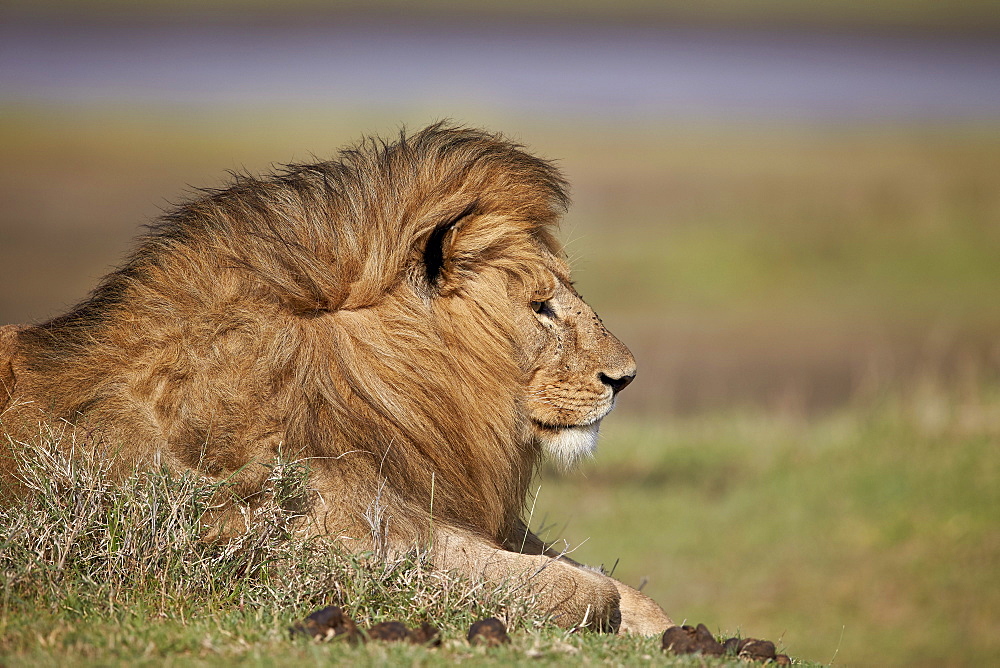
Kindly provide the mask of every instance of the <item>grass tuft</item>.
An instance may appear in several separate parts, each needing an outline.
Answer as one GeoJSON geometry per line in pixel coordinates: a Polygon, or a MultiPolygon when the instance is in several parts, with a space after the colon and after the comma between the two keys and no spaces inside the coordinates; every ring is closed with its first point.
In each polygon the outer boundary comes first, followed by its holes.
{"type": "Polygon", "coordinates": [[[184,626],[212,619],[254,620],[256,634],[286,635],[286,626],[322,605],[341,604],[363,626],[390,619],[415,624],[427,620],[440,627],[467,628],[473,620],[496,615],[513,628],[529,628],[544,621],[532,612],[531,600],[511,586],[492,587],[430,569],[421,553],[393,556],[347,552],[332,541],[296,533],[307,470],[300,462],[273,462],[267,488],[253,504],[239,506],[247,530],[223,539],[213,538],[207,527],[228,492],[228,484],[187,473],[133,468],[122,473],[122,463],[109,456],[95,456],[79,442],[79,432],[44,433],[36,444],[14,443],[20,479],[28,490],[18,505],[0,509],[0,582],[3,594],[0,610],[0,655],[59,644],[59,632],[50,641],[37,633],[39,624],[57,629],[92,620],[102,624],[174,619],[184,626]]]}

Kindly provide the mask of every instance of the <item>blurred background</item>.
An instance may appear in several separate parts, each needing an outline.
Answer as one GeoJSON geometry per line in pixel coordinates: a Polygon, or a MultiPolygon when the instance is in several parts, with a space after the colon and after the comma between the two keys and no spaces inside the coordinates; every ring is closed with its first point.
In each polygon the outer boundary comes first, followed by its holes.
{"type": "Polygon", "coordinates": [[[562,230],[581,291],[637,357],[640,373],[609,420],[598,457],[568,477],[544,471],[530,509],[533,525],[571,542],[575,558],[606,567],[657,599],[679,621],[704,622],[715,631],[771,638],[795,657],[843,665],[980,665],[995,662],[1000,643],[1000,12],[992,0],[801,3],[781,0],[510,2],[449,3],[216,0],[167,1],[6,0],[0,17],[0,323],[39,321],[67,310],[119,261],[139,228],[199,188],[222,185],[229,170],[259,173],[278,163],[324,159],[367,133],[388,136],[444,118],[501,131],[559,164],[573,185],[574,204],[562,230]]]}

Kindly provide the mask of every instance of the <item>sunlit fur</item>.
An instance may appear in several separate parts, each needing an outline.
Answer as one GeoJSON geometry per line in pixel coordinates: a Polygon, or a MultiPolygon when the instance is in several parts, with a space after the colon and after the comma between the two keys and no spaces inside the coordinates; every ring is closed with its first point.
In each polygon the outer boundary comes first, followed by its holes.
{"type": "Polygon", "coordinates": [[[238,481],[242,495],[252,495],[267,474],[259,464],[277,456],[310,458],[322,478],[330,530],[359,534],[358,499],[374,498],[379,481],[388,480],[395,530],[416,533],[429,506],[432,473],[439,516],[497,536],[518,516],[538,453],[521,443],[520,370],[507,287],[514,278],[530,283],[541,247],[560,252],[548,229],[566,202],[560,175],[550,166],[497,137],[474,131],[434,127],[390,145],[372,141],[342,153],[339,161],[293,167],[265,180],[237,175],[229,188],[208,193],[159,221],[128,260],[71,313],[19,333],[18,394],[51,415],[86,425],[146,459],[160,451],[173,463],[238,481]],[[473,210],[444,241],[447,262],[435,285],[424,285],[422,252],[433,231],[469,209],[473,210]]]}
{"type": "MultiPolygon", "coordinates": [[[[590,623],[614,629],[621,584],[546,557],[507,556],[484,567],[501,545],[541,543],[520,522],[527,487],[541,455],[536,402],[560,421],[599,410],[572,396],[577,374],[546,368],[543,324],[528,307],[534,294],[567,271],[551,230],[567,203],[563,179],[553,166],[497,135],[439,124],[391,143],[369,139],[329,162],[289,166],[263,179],[237,174],[225,189],[206,191],[154,224],[127,260],[70,313],[36,326],[0,328],[0,419],[15,441],[30,442],[40,424],[74,423],[84,446],[113,456],[124,465],[162,463],[175,470],[192,469],[231,482],[236,504],[255,502],[275,459],[309,461],[313,496],[302,503],[313,529],[365,549],[383,541],[398,546],[433,543],[439,564],[492,578],[533,571],[551,607],[571,626],[589,609],[590,623]]],[[[546,443],[553,456],[566,465],[593,448],[597,425],[565,430],[546,443]]],[[[612,341],[624,372],[634,373],[634,360],[588,310],[573,311],[593,324],[585,342],[612,341]]],[[[10,456],[0,457],[7,500],[17,495],[10,456]]],[[[587,397],[609,394],[591,369],[587,397]]]]}

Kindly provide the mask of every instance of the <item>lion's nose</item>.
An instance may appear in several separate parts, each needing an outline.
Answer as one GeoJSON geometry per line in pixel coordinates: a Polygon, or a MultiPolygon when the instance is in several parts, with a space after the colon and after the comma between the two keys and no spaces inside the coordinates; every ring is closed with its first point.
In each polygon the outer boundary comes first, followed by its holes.
{"type": "Polygon", "coordinates": [[[601,382],[611,387],[614,394],[616,394],[630,384],[635,379],[635,374],[625,375],[615,378],[603,373],[598,374],[601,382]]]}

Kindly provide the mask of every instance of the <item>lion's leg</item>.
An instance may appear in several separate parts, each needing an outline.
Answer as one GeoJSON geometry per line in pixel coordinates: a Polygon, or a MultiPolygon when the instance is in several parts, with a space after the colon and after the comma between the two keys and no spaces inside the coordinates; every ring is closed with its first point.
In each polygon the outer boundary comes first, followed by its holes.
{"type": "MultiPolygon", "coordinates": [[[[675,624],[657,603],[637,590],[609,577],[605,576],[617,589],[620,597],[621,622],[618,633],[633,633],[643,635],[657,635],[675,624]]],[[[523,524],[519,523],[510,534],[505,542],[506,548],[527,554],[544,555],[583,567],[563,553],[557,551],[538,537],[523,524]]]]}
{"type": "Polygon", "coordinates": [[[620,624],[619,605],[619,594],[613,580],[593,571],[543,555],[523,554],[509,551],[466,532],[445,529],[435,531],[434,543],[430,552],[431,560],[437,568],[459,572],[467,577],[497,584],[509,581],[522,584],[527,594],[537,595],[541,605],[557,624],[565,628],[584,627],[607,631],[617,631],[620,624]]]}

